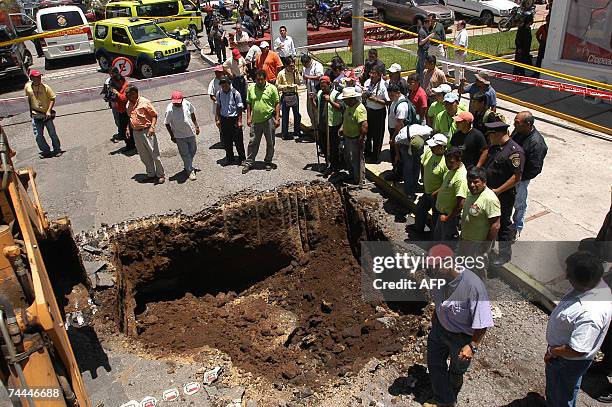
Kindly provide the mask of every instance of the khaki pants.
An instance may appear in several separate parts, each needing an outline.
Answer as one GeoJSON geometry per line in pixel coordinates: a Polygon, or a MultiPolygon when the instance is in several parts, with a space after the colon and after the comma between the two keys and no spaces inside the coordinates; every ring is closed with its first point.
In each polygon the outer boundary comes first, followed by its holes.
{"type": "MultiPolygon", "coordinates": [[[[455,67],[455,83],[458,87],[462,79],[465,79],[465,75],[464,68],[459,67],[455,67]]],[[[460,64],[464,64],[466,57],[467,52],[459,52],[455,51],[455,57],[454,62],[460,64]]]]}
{"type": "Polygon", "coordinates": [[[160,178],[164,177],[164,169],[160,157],[156,134],[151,137],[147,136],[149,128],[139,130],[134,130],[133,133],[135,143],[137,151],[141,159],[145,166],[147,175],[149,177],[156,177],[160,178]]]}
{"type": "Polygon", "coordinates": [[[315,101],[315,96],[317,95],[309,93],[307,99],[307,112],[311,122],[311,129],[316,132],[317,131],[319,126],[318,121],[319,117],[318,116],[318,112],[317,107],[315,101]]]}
{"type": "MultiPolygon", "coordinates": [[[[441,44],[435,45],[431,44],[428,51],[429,55],[435,55],[438,59],[442,58],[446,59],[446,51],[444,47],[445,46],[441,44]]],[[[442,69],[446,76],[450,75],[449,74],[448,65],[444,63],[441,63],[441,65],[442,69]]]]}
{"type": "Polygon", "coordinates": [[[266,154],[264,160],[267,163],[271,163],[274,155],[275,131],[274,119],[272,118],[260,123],[252,123],[249,143],[247,149],[247,156],[245,165],[249,166],[253,166],[260,146],[262,135],[265,135],[266,145],[266,154]]]}

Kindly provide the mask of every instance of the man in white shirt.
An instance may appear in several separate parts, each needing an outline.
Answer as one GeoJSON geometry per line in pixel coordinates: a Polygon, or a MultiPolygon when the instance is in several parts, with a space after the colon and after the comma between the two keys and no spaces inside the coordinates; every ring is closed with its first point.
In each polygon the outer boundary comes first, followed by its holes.
{"type": "Polygon", "coordinates": [[[382,77],[385,73],[385,67],[376,64],[370,72],[370,77],[364,84],[364,91],[363,95],[365,104],[367,109],[368,133],[365,143],[365,151],[364,151],[366,162],[373,163],[378,163],[385,131],[386,104],[391,100],[388,95],[386,85],[382,77]]]}
{"type": "Polygon", "coordinates": [[[237,48],[242,55],[246,55],[249,50],[249,40],[250,38],[248,32],[244,31],[241,24],[236,24],[234,35],[234,42],[237,48]]]}
{"type": "MultiPolygon", "coordinates": [[[[213,68],[214,74],[215,72],[215,77],[210,81],[208,89],[208,94],[212,102],[212,110],[213,118],[216,114],[216,98],[217,92],[221,89],[220,84],[220,80],[224,75],[224,69],[222,65],[217,65],[213,68]]],[[[219,142],[222,142],[221,137],[219,142]]]]}
{"type": "Polygon", "coordinates": [[[316,132],[318,129],[318,114],[316,106],[316,100],[317,94],[320,88],[319,83],[320,78],[324,75],[324,70],[321,63],[312,59],[308,54],[303,54],[300,59],[304,67],[302,75],[307,91],[307,112],[311,121],[312,129],[316,132]]]}
{"type": "Polygon", "coordinates": [[[575,406],[583,375],[587,372],[607,333],[612,315],[612,295],[609,287],[602,279],[604,271],[602,261],[589,252],[579,251],[566,258],[566,276],[573,288],[561,300],[549,317],[546,334],[548,346],[544,357],[546,378],[546,400],[548,406],[575,406]]]}
{"type": "Polygon", "coordinates": [[[223,66],[224,70],[224,74],[228,76],[231,81],[231,85],[240,93],[242,100],[246,100],[246,90],[247,86],[246,82],[247,68],[246,62],[237,48],[232,50],[232,57],[224,62],[223,66]]]}
{"type": "Polygon", "coordinates": [[[276,51],[284,64],[286,57],[294,57],[297,55],[296,51],[292,37],[287,35],[287,30],[286,26],[281,26],[279,30],[280,36],[276,38],[273,45],[274,51],[276,51]]]}
{"type": "Polygon", "coordinates": [[[181,91],[174,91],[171,96],[171,100],[166,109],[164,123],[172,141],[176,144],[180,155],[184,164],[184,174],[188,176],[192,181],[196,180],[196,175],[192,165],[194,157],[197,151],[196,135],[200,135],[200,131],[195,114],[195,110],[193,106],[189,101],[184,99],[181,91]]]}
{"type": "Polygon", "coordinates": [[[255,80],[254,74],[256,70],[255,64],[259,55],[261,54],[261,50],[259,46],[255,44],[252,38],[248,42],[249,47],[250,47],[245,57],[245,60],[247,64],[248,72],[248,76],[252,79],[250,80],[255,80]]]}
{"type": "Polygon", "coordinates": [[[392,101],[389,110],[387,119],[390,138],[390,153],[391,161],[393,165],[393,169],[391,177],[384,178],[391,181],[400,180],[398,174],[400,166],[400,157],[395,145],[395,139],[401,129],[408,125],[416,122],[416,111],[413,104],[401,93],[401,89],[399,83],[390,83],[387,90],[389,96],[392,101]]]}
{"type": "MultiPolygon", "coordinates": [[[[468,34],[466,28],[466,22],[463,20],[457,21],[456,30],[457,33],[455,38],[454,45],[463,47],[464,48],[468,48],[468,34]]],[[[455,49],[455,57],[454,59],[455,63],[462,64],[464,63],[467,55],[467,51],[455,49]]],[[[458,87],[462,79],[465,80],[464,68],[459,67],[455,67],[455,83],[458,87]]]]}

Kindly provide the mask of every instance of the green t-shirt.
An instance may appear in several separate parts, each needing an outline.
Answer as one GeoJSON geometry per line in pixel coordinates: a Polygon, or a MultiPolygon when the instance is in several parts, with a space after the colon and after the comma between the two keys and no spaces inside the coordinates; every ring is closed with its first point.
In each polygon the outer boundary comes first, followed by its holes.
{"type": "Polygon", "coordinates": [[[487,187],[479,194],[477,195],[468,194],[463,207],[462,216],[462,225],[461,238],[465,240],[474,241],[482,241],[486,240],[490,225],[489,219],[501,216],[500,207],[500,201],[494,192],[487,187]]]}
{"type": "Polygon", "coordinates": [[[360,134],[360,126],[362,122],[367,120],[367,111],[365,106],[361,103],[357,103],[356,105],[351,107],[347,105],[344,112],[343,131],[345,137],[352,138],[358,138],[360,134]]]}
{"type": "MultiPolygon", "coordinates": [[[[447,113],[442,102],[442,108],[436,116],[434,116],[433,127],[435,133],[440,133],[446,136],[450,143],[450,139],[457,130],[457,126],[455,120],[454,122],[454,117],[452,117],[447,113]]],[[[465,105],[460,103],[458,106],[457,114],[463,111],[467,111],[465,105]]]]}
{"type": "Polygon", "coordinates": [[[255,84],[251,84],[248,89],[247,99],[247,103],[251,105],[252,109],[252,113],[251,118],[253,123],[261,123],[270,119],[274,113],[275,107],[280,101],[278,90],[275,86],[268,83],[263,90],[255,84]]]}
{"type": "MultiPolygon", "coordinates": [[[[337,126],[342,124],[342,111],[337,111],[339,110],[334,109],[329,102],[327,105],[327,112],[328,126],[337,126]]],[[[333,89],[330,93],[330,101],[342,103],[336,99],[339,93],[337,90],[333,89]]],[[[317,94],[317,103],[318,109],[322,102],[323,104],[322,97],[323,91],[319,90],[317,94]]]]}
{"type": "Polygon", "coordinates": [[[467,179],[467,170],[463,164],[456,170],[449,170],[444,176],[440,191],[437,196],[436,204],[436,208],[440,213],[448,215],[455,209],[457,197],[461,197],[466,198],[468,194],[467,179]]]}
{"type": "Polygon", "coordinates": [[[424,171],[423,175],[424,187],[424,191],[426,194],[430,194],[436,191],[442,185],[442,181],[444,176],[448,170],[444,159],[444,155],[435,155],[428,146],[426,148],[423,154],[422,153],[421,161],[424,171]]]}
{"type": "Polygon", "coordinates": [[[427,112],[427,116],[433,119],[435,119],[438,114],[444,110],[445,110],[444,103],[436,100],[430,106],[427,112]]]}

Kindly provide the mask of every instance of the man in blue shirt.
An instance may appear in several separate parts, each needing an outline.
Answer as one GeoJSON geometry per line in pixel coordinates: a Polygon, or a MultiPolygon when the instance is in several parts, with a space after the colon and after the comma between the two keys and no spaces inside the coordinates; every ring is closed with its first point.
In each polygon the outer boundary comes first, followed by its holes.
{"type": "Polygon", "coordinates": [[[425,407],[441,406],[454,406],[463,383],[463,376],[470,364],[487,329],[494,325],[488,295],[484,285],[477,275],[463,266],[462,260],[467,258],[456,257],[451,248],[445,245],[439,244],[430,249],[427,259],[428,268],[432,271],[432,278],[444,279],[447,283],[441,287],[432,287],[429,292],[436,306],[432,320],[432,327],[428,337],[427,350],[427,362],[433,394],[433,400],[424,404],[425,407]],[[446,362],[450,357],[450,365],[446,362]]]}
{"type": "Polygon", "coordinates": [[[459,85],[459,94],[469,93],[470,97],[470,103],[469,110],[473,115],[475,111],[471,101],[474,95],[483,92],[486,97],[485,105],[491,112],[495,112],[497,103],[496,95],[496,91],[491,85],[490,80],[488,75],[484,73],[475,74],[475,82],[466,86],[464,78],[459,85]]]}
{"type": "Polygon", "coordinates": [[[233,146],[235,145],[238,155],[238,165],[242,165],[246,158],[243,140],[242,113],[244,107],[242,98],[239,92],[231,86],[231,80],[227,77],[223,77],[220,81],[221,89],[217,92],[216,99],[216,125],[220,130],[222,142],[227,155],[221,165],[225,166],[233,164],[235,160],[233,146]]]}

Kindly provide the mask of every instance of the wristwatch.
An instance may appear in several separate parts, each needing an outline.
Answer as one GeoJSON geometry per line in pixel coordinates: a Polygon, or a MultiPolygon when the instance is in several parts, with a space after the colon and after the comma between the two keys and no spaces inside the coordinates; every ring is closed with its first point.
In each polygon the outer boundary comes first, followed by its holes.
{"type": "Polygon", "coordinates": [[[472,342],[471,341],[468,345],[470,348],[473,354],[475,354],[478,350],[478,346],[472,342]]]}

